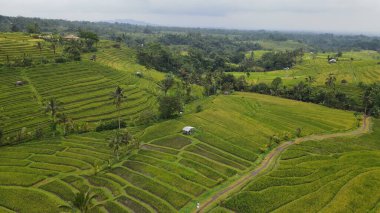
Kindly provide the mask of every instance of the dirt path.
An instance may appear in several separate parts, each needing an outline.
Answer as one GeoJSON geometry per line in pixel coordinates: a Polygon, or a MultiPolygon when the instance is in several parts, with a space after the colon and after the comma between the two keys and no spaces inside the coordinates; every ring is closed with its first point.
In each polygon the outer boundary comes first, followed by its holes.
{"type": "Polygon", "coordinates": [[[271,164],[275,162],[277,157],[278,157],[288,148],[292,145],[307,141],[320,140],[330,139],[340,137],[357,136],[369,132],[370,127],[369,123],[370,121],[366,116],[363,120],[362,126],[355,130],[346,132],[329,134],[319,135],[312,135],[297,139],[293,141],[290,141],[283,143],[277,147],[268,154],[257,168],[241,178],[234,182],[229,186],[218,192],[204,202],[196,212],[205,212],[208,208],[212,206],[222,198],[225,198],[233,192],[241,188],[259,174],[264,171],[268,169],[271,165],[271,164]]]}

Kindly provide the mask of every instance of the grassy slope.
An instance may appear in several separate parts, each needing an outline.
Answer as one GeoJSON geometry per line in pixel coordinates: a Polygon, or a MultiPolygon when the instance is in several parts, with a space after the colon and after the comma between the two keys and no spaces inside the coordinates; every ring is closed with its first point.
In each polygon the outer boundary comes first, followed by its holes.
{"type": "MultiPolygon", "coordinates": [[[[89,61],[90,54],[83,54],[83,62],[74,62],[63,64],[53,64],[39,65],[29,68],[16,68],[0,67],[0,105],[5,116],[4,129],[7,134],[13,134],[26,126],[31,133],[37,127],[47,127],[49,117],[43,113],[43,100],[52,97],[58,98],[64,105],[64,112],[77,121],[86,121],[93,123],[102,120],[114,119],[117,115],[115,108],[109,96],[118,84],[126,90],[127,103],[123,105],[122,116],[130,122],[144,110],[155,108],[156,102],[157,87],[156,82],[165,75],[156,71],[146,69],[136,63],[135,55],[133,51],[125,47],[118,49],[111,47],[111,42],[101,41],[98,47],[98,61],[94,63],[89,61]],[[28,82],[26,86],[16,87],[15,82],[20,80],[28,82]],[[141,79],[135,75],[135,71],[141,71],[144,75],[141,79]]],[[[9,54],[12,59],[22,52],[28,52],[33,56],[39,55],[39,50],[35,47],[37,40],[23,34],[3,33],[0,37],[6,45],[0,47],[0,53],[9,54]],[[25,46],[19,46],[20,42],[24,42],[25,46]]]]}
{"type": "MultiPolygon", "coordinates": [[[[309,104],[261,95],[240,93],[232,96],[220,96],[203,101],[204,111],[196,114],[190,113],[179,119],[163,122],[150,127],[139,134],[145,143],[139,151],[121,162],[95,176],[93,164],[98,163],[105,169],[108,159],[113,159],[112,153],[104,139],[106,135],[91,133],[79,136],[74,135],[67,138],[0,148],[0,174],[5,178],[0,179],[0,192],[9,196],[9,190],[23,186],[23,193],[29,193],[36,199],[43,199],[55,206],[72,198],[72,194],[78,190],[90,187],[101,195],[97,200],[105,205],[101,209],[111,211],[115,209],[126,211],[130,209],[140,212],[147,211],[174,212],[193,202],[204,193],[231,179],[237,177],[252,168],[259,153],[258,148],[267,143],[267,136],[277,132],[291,131],[303,125],[305,134],[346,130],[353,127],[354,121],[351,113],[330,109],[316,105],[309,104]],[[184,125],[193,125],[199,130],[193,137],[185,137],[178,133],[184,125]],[[332,119],[326,120],[325,115],[332,119]]],[[[14,205],[5,199],[0,205],[6,208],[15,209],[14,205]]],[[[17,206],[20,212],[28,211],[28,204],[17,206]]],[[[14,197],[12,202],[19,202],[14,197]]]]}
{"type": "Polygon", "coordinates": [[[54,51],[50,48],[50,44],[41,39],[33,39],[30,35],[22,33],[0,33],[0,63],[7,63],[7,55],[11,61],[22,58],[24,55],[33,58],[34,60],[44,58],[54,58],[54,51]],[[37,44],[39,41],[42,45],[41,51],[38,49],[37,44]]]}
{"type": "MultiPolygon", "coordinates": [[[[355,125],[352,113],[329,109],[321,106],[303,103],[262,95],[240,93],[230,96],[221,96],[200,100],[188,107],[188,113],[179,119],[163,122],[136,133],[144,143],[140,151],[112,167],[94,176],[94,163],[106,168],[108,158],[113,159],[111,151],[105,141],[106,135],[91,133],[78,136],[74,135],[64,139],[49,140],[0,148],[0,174],[0,193],[6,197],[0,204],[1,209],[11,209],[21,212],[30,212],[30,206],[19,201],[25,195],[36,201],[36,206],[32,209],[38,212],[48,206],[53,212],[58,205],[68,201],[80,189],[92,188],[99,194],[98,201],[105,205],[99,210],[144,212],[148,211],[174,212],[195,201],[199,196],[244,173],[254,166],[259,155],[259,148],[267,144],[269,135],[287,132],[293,133],[297,127],[303,127],[303,134],[349,130],[355,125]],[[194,126],[199,130],[193,137],[185,137],[178,133],[185,124],[194,126]],[[192,113],[199,103],[205,109],[199,113],[192,113]]],[[[135,63],[134,53],[124,47],[117,49],[110,47],[110,42],[101,42],[97,54],[97,62],[88,62],[89,55],[84,55],[84,62],[80,62],[58,65],[44,65],[32,68],[11,70],[7,69],[1,70],[0,75],[5,76],[2,88],[6,95],[1,99],[10,116],[16,116],[6,120],[7,124],[15,129],[26,125],[27,116],[32,125],[37,126],[39,121],[46,123],[48,118],[40,113],[41,100],[54,95],[65,103],[65,111],[77,120],[94,121],[115,117],[114,108],[107,97],[117,83],[125,86],[130,101],[124,105],[123,114],[128,118],[140,109],[146,107],[154,108],[154,96],[157,92],[154,84],[164,76],[154,71],[147,70],[135,63]],[[13,86],[15,80],[21,78],[31,82],[26,86],[17,88],[13,86]],[[142,79],[135,76],[135,71],[142,71],[144,75],[142,79]],[[34,109],[37,114],[30,117],[30,110],[34,109]]]]}
{"type": "MultiPolygon", "coordinates": [[[[283,70],[267,72],[261,72],[251,73],[247,80],[250,83],[255,84],[263,82],[264,83],[270,84],[274,78],[281,77],[283,81],[284,85],[292,86],[301,81],[305,81],[308,76],[312,76],[317,80],[313,84],[313,86],[324,86],[326,79],[330,73],[336,76],[337,80],[336,84],[338,89],[349,94],[354,96],[359,101],[358,97],[361,95],[361,89],[357,88],[360,82],[367,83],[372,83],[380,81],[380,65],[378,63],[380,59],[380,54],[373,51],[362,51],[360,52],[347,52],[343,53],[343,56],[337,64],[331,64],[327,63],[327,55],[334,55],[334,53],[318,53],[317,58],[312,60],[310,53],[304,56],[304,62],[287,71],[283,70]],[[348,83],[344,84],[340,82],[345,79],[348,83]],[[354,57],[354,61],[349,60],[354,57]]],[[[246,74],[235,72],[234,75],[238,77],[246,74]]]]}
{"type": "Polygon", "coordinates": [[[375,120],[374,130],[371,134],[355,138],[343,138],[318,142],[312,141],[293,146],[282,155],[276,168],[269,173],[253,181],[241,192],[225,201],[222,205],[227,208],[240,212],[265,212],[269,211],[282,212],[296,212],[300,211],[317,212],[367,212],[371,211],[376,212],[380,211],[379,201],[380,187],[380,181],[379,177],[380,171],[380,152],[379,139],[380,137],[379,120],[375,120]]]}

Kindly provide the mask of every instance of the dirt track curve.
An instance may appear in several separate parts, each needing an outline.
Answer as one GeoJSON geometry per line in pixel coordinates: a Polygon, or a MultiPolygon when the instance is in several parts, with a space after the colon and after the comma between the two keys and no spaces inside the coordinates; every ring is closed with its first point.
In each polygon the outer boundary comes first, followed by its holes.
{"type": "Polygon", "coordinates": [[[204,212],[210,207],[214,205],[220,198],[225,197],[229,195],[236,190],[242,187],[256,176],[270,167],[272,163],[274,163],[276,158],[292,145],[307,141],[318,141],[322,140],[335,138],[340,137],[357,136],[369,132],[370,125],[369,124],[370,120],[366,116],[363,120],[362,126],[355,130],[346,132],[320,135],[312,135],[296,139],[293,141],[284,142],[269,153],[260,164],[260,165],[248,174],[242,177],[227,187],[222,190],[218,192],[208,199],[202,204],[201,204],[199,209],[194,212],[204,212]]]}

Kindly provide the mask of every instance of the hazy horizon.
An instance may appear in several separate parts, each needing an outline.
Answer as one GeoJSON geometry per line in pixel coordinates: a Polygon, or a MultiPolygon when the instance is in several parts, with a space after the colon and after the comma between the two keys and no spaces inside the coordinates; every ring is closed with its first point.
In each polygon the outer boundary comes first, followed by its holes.
{"type": "Polygon", "coordinates": [[[351,34],[357,34],[380,35],[380,22],[375,21],[380,19],[380,1],[372,0],[305,0],[268,0],[264,2],[256,0],[212,0],[208,1],[190,0],[182,2],[171,0],[110,0],[106,1],[88,0],[63,0],[52,3],[46,0],[30,0],[26,2],[21,0],[6,1],[0,0],[1,5],[0,14],[7,16],[17,16],[62,19],[74,21],[106,21],[122,19],[130,19],[154,25],[168,26],[230,29],[251,30],[272,30],[306,32],[324,32],[351,34]]]}

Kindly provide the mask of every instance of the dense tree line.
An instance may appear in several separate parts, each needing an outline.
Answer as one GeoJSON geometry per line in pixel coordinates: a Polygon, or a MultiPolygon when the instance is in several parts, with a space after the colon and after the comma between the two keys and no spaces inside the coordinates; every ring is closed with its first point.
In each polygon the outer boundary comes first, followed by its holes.
{"type": "MultiPolygon", "coordinates": [[[[338,35],[323,33],[324,34],[310,33],[299,33],[258,30],[238,30],[216,29],[185,28],[177,27],[147,26],[141,26],[129,24],[100,22],[72,21],[34,18],[16,17],[0,16],[0,31],[5,32],[14,31],[18,31],[34,33],[45,32],[58,33],[71,32],[75,32],[81,29],[87,29],[94,32],[99,35],[110,38],[115,38],[122,37],[127,38],[128,42],[132,42],[136,41],[141,44],[144,39],[141,39],[141,35],[148,35],[145,37],[150,38],[154,37],[156,41],[166,45],[189,45],[189,42],[194,43],[199,42],[198,48],[203,48],[204,40],[197,41],[197,37],[193,36],[187,39],[187,33],[193,34],[212,35],[217,36],[219,40],[225,40],[226,36],[237,43],[241,42],[242,46],[256,45],[251,41],[264,40],[280,41],[295,40],[308,45],[312,50],[319,51],[325,51],[367,50],[380,50],[380,38],[361,35],[338,35]],[[139,36],[130,36],[137,33],[139,36]]],[[[227,46],[229,42],[223,41],[227,46]]]]}
{"type": "Polygon", "coordinates": [[[261,67],[265,70],[268,71],[277,70],[288,69],[294,66],[298,61],[302,61],[302,56],[303,58],[304,53],[302,49],[298,49],[293,51],[277,52],[270,52],[266,53],[258,60],[257,65],[261,67]]]}

